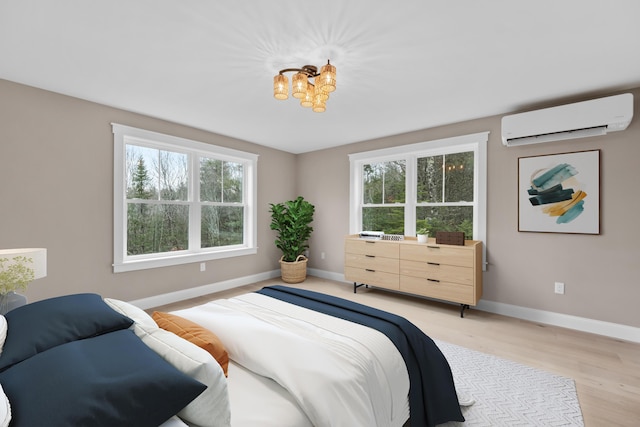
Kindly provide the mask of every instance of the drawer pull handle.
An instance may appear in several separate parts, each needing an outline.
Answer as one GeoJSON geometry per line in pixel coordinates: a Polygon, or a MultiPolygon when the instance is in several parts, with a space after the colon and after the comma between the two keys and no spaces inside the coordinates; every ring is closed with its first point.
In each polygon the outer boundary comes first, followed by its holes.
{"type": "Polygon", "coordinates": [[[439,246],[435,246],[427,245],[428,248],[433,249],[440,249],[440,248],[439,246]]]}
{"type": "Polygon", "coordinates": [[[428,281],[433,282],[439,283],[440,281],[441,280],[427,278],[428,281]]]}
{"type": "Polygon", "coordinates": [[[370,272],[375,272],[375,270],[371,269],[365,269],[365,271],[370,272]]]}
{"type": "Polygon", "coordinates": [[[365,241],[366,244],[373,244],[377,242],[366,240],[368,241],[365,241]]]}
{"type": "Polygon", "coordinates": [[[440,266],[440,263],[431,262],[427,262],[427,264],[436,266],[440,266]]]}
{"type": "Polygon", "coordinates": [[[375,256],[373,255],[365,255],[365,257],[371,258],[375,258],[375,256]]]}

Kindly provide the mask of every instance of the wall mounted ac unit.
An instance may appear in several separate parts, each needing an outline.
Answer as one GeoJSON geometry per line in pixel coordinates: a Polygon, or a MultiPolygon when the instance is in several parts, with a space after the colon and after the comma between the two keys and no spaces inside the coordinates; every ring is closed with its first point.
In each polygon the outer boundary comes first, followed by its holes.
{"type": "Polygon", "coordinates": [[[631,93],[622,94],[554,107],[505,116],[502,119],[502,141],[505,146],[514,146],[593,136],[603,135],[608,132],[625,130],[630,123],[633,116],[633,97],[631,93]]]}

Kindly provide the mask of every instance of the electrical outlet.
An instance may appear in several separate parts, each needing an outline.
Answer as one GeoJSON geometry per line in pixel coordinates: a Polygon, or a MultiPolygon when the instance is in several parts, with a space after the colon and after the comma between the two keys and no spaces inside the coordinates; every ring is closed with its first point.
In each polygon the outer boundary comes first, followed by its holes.
{"type": "Polygon", "coordinates": [[[200,265],[200,271],[202,272],[206,271],[206,264],[205,262],[201,262],[200,265]]]}
{"type": "Polygon", "coordinates": [[[555,282],[555,293],[558,294],[564,294],[565,292],[565,284],[562,282],[555,282]]]}
{"type": "Polygon", "coordinates": [[[321,252],[321,259],[323,259],[324,261],[325,257],[325,252],[321,252]]]}

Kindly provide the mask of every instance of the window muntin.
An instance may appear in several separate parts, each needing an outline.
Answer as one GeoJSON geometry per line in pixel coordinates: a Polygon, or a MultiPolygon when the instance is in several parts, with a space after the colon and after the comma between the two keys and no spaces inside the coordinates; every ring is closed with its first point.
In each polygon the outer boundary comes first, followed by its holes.
{"type": "Polygon", "coordinates": [[[127,271],[256,253],[255,209],[256,199],[256,174],[257,156],[253,154],[156,133],[113,123],[114,138],[114,271],[127,271]]]}

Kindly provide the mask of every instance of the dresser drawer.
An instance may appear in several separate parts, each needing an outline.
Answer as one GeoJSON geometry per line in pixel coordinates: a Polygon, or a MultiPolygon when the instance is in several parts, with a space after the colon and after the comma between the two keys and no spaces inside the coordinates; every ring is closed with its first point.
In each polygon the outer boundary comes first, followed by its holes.
{"type": "Polygon", "coordinates": [[[426,243],[418,243],[415,237],[406,237],[402,240],[365,240],[354,234],[345,239],[344,269],[345,279],[354,283],[354,294],[360,285],[365,284],[376,287],[388,289],[461,304],[461,318],[466,305],[476,305],[482,294],[482,241],[466,240],[464,246],[437,244],[433,238],[426,243]]]}
{"type": "Polygon", "coordinates": [[[390,273],[371,269],[371,270],[364,269],[345,266],[345,279],[349,281],[365,284],[370,284],[373,286],[397,290],[399,289],[399,275],[396,273],[390,273]]]}
{"type": "Polygon", "coordinates": [[[474,282],[474,268],[428,262],[421,262],[402,259],[400,261],[400,274],[425,279],[434,279],[442,281],[462,284],[471,286],[474,282]]]}
{"type": "Polygon", "coordinates": [[[389,258],[373,255],[369,255],[346,253],[345,256],[345,266],[363,269],[366,269],[391,273],[398,274],[399,270],[399,260],[396,258],[389,258]]]}
{"type": "Polygon", "coordinates": [[[345,246],[345,253],[379,256],[390,258],[399,258],[399,243],[392,241],[372,240],[356,239],[347,239],[345,246]]]}
{"type": "Polygon", "coordinates": [[[410,276],[400,276],[400,291],[458,303],[463,304],[476,305],[476,300],[474,297],[474,287],[461,284],[442,281],[439,282],[410,276]]]}
{"type": "Polygon", "coordinates": [[[426,244],[408,244],[400,246],[400,258],[413,261],[432,262],[441,264],[456,265],[466,267],[474,267],[474,258],[475,252],[469,248],[462,246],[458,247],[447,245],[446,246],[428,243],[426,244]]]}

